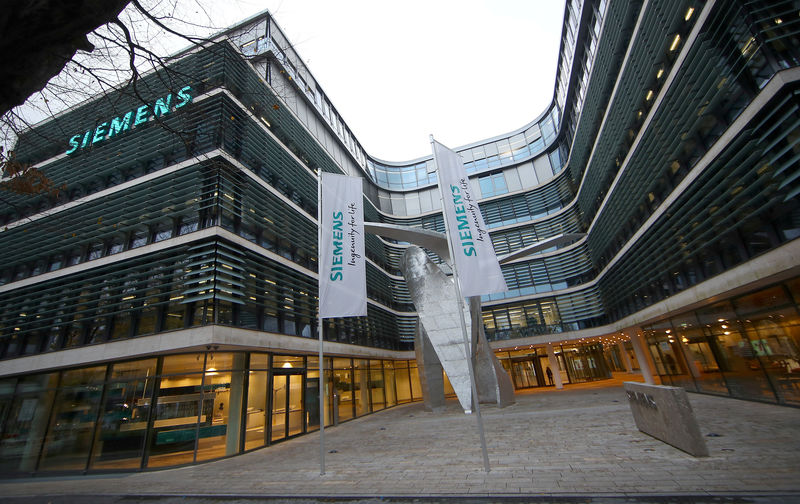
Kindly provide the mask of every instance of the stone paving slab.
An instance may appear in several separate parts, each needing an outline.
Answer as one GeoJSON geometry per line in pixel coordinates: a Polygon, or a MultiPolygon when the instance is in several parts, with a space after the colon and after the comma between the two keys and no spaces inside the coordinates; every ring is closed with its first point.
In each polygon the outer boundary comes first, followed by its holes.
{"type": "MultiPolygon", "coordinates": [[[[572,499],[580,496],[644,498],[722,496],[726,498],[712,502],[800,502],[800,409],[697,394],[688,394],[711,456],[698,459],[638,431],[619,380],[585,387],[517,394],[517,404],[504,409],[482,408],[491,472],[484,472],[475,415],[464,415],[453,400],[443,414],[426,413],[420,403],[397,407],[326,429],[326,475],[319,475],[319,434],[308,435],[229,459],[180,468],[136,473],[92,476],[46,477],[0,481],[0,500],[27,497],[49,498],[40,502],[82,502],[80,496],[106,497],[106,502],[153,498],[168,499],[186,496],[224,500],[282,498],[301,504],[295,497],[338,497],[353,503],[380,496],[382,502],[391,497],[434,497],[447,498],[458,496],[509,498],[520,496],[572,499]]],[[[584,499],[573,502],[602,502],[584,499]]]]}
{"type": "Polygon", "coordinates": [[[273,504],[317,504],[321,503],[340,504],[390,504],[394,503],[435,504],[484,504],[489,503],[522,504],[666,504],[782,504],[798,502],[793,496],[781,495],[738,496],[728,497],[696,496],[649,496],[627,497],[613,496],[571,497],[547,495],[533,496],[478,497],[466,496],[436,497],[413,497],[337,498],[225,496],[188,498],[184,496],[143,497],[72,495],[68,496],[29,498],[9,498],[2,501],[11,504],[29,504],[33,503],[52,504],[151,504],[156,501],[160,504],[185,504],[189,502],[200,504],[252,504],[256,503],[273,504]]]}

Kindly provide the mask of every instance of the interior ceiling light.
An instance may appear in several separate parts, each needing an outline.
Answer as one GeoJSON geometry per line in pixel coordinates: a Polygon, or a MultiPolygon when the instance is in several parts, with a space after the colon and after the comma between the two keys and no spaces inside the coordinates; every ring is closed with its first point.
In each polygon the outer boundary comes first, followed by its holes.
{"type": "Polygon", "coordinates": [[[669,50],[672,52],[677,48],[679,44],[681,39],[680,34],[676,34],[672,42],[669,50]]]}

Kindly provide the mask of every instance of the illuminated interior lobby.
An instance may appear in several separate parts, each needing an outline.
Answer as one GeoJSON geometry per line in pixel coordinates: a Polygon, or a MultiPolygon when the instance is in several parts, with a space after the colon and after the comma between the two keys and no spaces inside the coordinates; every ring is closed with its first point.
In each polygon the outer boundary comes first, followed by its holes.
{"type": "MultiPolygon", "coordinates": [[[[269,12],[261,13],[221,33],[216,43],[179,52],[164,69],[141,78],[136,97],[125,86],[67,110],[19,135],[16,158],[37,166],[62,189],[58,195],[4,195],[0,215],[0,476],[147,470],[229,457],[318,429],[316,174],[319,170],[364,178],[365,220],[444,231],[435,167],[430,154],[405,162],[380,161],[368,154],[269,12]]],[[[558,66],[551,104],[536,119],[510,132],[458,147],[498,254],[506,254],[567,233],[583,234],[580,239],[502,265],[509,291],[482,298],[482,318],[489,342],[518,390],[606,379],[614,373],[641,373],[648,382],[682,386],[690,391],[800,407],[800,39],[800,16],[794,2],[567,0],[564,13],[558,66]]],[[[368,316],[325,320],[326,426],[422,398],[413,347],[416,314],[398,264],[407,244],[369,234],[366,239],[368,316]]]]}

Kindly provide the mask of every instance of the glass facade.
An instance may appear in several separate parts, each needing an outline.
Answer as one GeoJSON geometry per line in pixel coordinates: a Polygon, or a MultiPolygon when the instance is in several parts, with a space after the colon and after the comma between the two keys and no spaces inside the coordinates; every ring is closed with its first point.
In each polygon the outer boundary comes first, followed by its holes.
{"type": "MultiPolygon", "coordinates": [[[[0,380],[0,459],[4,477],[33,473],[100,472],[168,467],[230,456],[319,429],[319,374],[317,357],[241,352],[197,352],[128,361],[0,380]]],[[[415,363],[374,359],[326,358],[324,369],[334,377],[326,391],[326,426],[407,402],[422,400],[415,363]],[[338,403],[340,409],[333,411],[330,405],[338,403]]]]}
{"type": "MultiPolygon", "coordinates": [[[[410,359],[417,317],[399,267],[406,244],[372,235],[366,236],[368,316],[317,321],[317,171],[363,177],[366,221],[444,231],[435,166],[430,156],[398,164],[370,158],[273,19],[265,13],[223,33],[232,42],[182,54],[161,71],[141,77],[138,90],[156,97],[190,88],[193,100],[129,131],[66,155],[63,130],[101,130],[97,117],[113,117],[142,105],[126,88],[75,107],[20,134],[16,159],[45,169],[59,194],[5,194],[0,210],[0,465],[7,474],[149,469],[212,460],[255,448],[422,397],[416,363],[410,359]],[[307,346],[321,334],[338,354],[325,360],[323,377],[307,346]],[[328,384],[323,411],[318,408],[319,380],[328,384]],[[210,351],[221,341],[230,351],[210,351]]],[[[662,381],[695,391],[797,406],[798,401],[798,285],[795,258],[800,229],[800,180],[799,23],[786,2],[620,2],[569,0],[566,4],[553,102],[540,116],[514,131],[458,148],[498,255],[507,254],[568,233],[577,239],[502,265],[509,291],[482,297],[482,321],[489,341],[508,349],[497,354],[518,389],[551,386],[553,369],[542,345],[555,344],[557,370],[566,384],[598,380],[639,365],[630,348],[617,346],[616,334],[643,325],[652,362],[662,381]]]]}
{"type": "MultiPolygon", "coordinates": [[[[611,378],[612,367],[607,362],[602,344],[589,344],[578,343],[554,345],[554,354],[563,384],[580,383],[611,378]]],[[[527,348],[508,351],[500,351],[495,354],[511,378],[516,390],[538,387],[553,386],[553,370],[545,348],[532,346],[527,348]]]]}
{"type": "Polygon", "coordinates": [[[795,279],[657,322],[644,327],[649,349],[662,383],[683,387],[687,390],[782,404],[800,406],[800,289],[800,277],[795,279]]]}

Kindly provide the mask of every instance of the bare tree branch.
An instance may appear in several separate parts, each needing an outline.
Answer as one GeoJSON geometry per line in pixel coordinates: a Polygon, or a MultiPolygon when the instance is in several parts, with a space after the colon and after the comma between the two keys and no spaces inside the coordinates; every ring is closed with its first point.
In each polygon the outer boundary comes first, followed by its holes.
{"type": "MultiPolygon", "coordinates": [[[[20,131],[30,131],[31,123],[53,116],[59,111],[113,89],[117,91],[114,102],[130,95],[145,104],[148,100],[136,85],[145,71],[162,69],[166,67],[168,51],[163,42],[165,34],[198,47],[210,41],[203,36],[219,28],[186,21],[180,10],[194,4],[210,19],[207,10],[196,0],[44,0],[36,4],[44,6],[42,11],[29,12],[18,5],[0,12],[0,26],[8,25],[9,21],[27,16],[50,24],[62,22],[66,14],[75,19],[74,12],[81,11],[80,21],[47,32],[51,38],[60,36],[67,41],[54,40],[49,44],[26,44],[33,23],[24,23],[24,30],[8,30],[0,40],[0,73],[14,66],[4,63],[13,59],[9,54],[21,48],[38,47],[42,50],[60,54],[58,61],[49,62],[51,72],[38,88],[30,88],[23,98],[31,94],[21,112],[11,108],[22,101],[5,102],[4,82],[15,80],[5,75],[0,76],[0,152],[0,189],[13,190],[10,185],[17,184],[19,189],[30,189],[34,194],[52,190],[35,167],[18,166],[12,147],[20,131]],[[23,175],[28,178],[18,183],[9,180],[23,175]]],[[[157,76],[167,88],[172,88],[174,76],[167,77],[158,71],[157,76]]],[[[52,138],[49,142],[62,142],[63,138],[52,138]]],[[[167,127],[159,117],[154,118],[163,127],[167,127]]],[[[39,59],[29,58],[39,64],[39,59]]],[[[43,134],[34,129],[36,135],[43,134]]]]}

